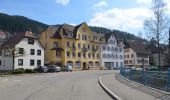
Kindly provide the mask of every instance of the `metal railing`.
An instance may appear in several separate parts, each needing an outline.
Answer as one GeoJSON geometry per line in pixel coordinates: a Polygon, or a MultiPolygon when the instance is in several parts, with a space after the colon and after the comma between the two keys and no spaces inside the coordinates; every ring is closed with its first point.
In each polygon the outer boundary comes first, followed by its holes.
{"type": "Polygon", "coordinates": [[[165,91],[170,92],[170,69],[169,69],[166,71],[144,71],[143,69],[141,70],[137,70],[127,69],[123,67],[121,67],[120,70],[120,74],[124,77],[128,79],[142,84],[146,86],[152,87],[157,89],[165,91]]]}

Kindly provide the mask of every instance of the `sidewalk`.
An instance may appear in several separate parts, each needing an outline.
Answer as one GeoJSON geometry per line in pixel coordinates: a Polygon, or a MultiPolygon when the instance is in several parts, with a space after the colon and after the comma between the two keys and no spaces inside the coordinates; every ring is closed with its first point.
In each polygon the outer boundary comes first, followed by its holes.
{"type": "Polygon", "coordinates": [[[104,75],[101,80],[104,85],[115,94],[120,98],[123,100],[170,100],[170,96],[162,93],[160,93],[154,90],[147,88],[146,90],[146,87],[130,82],[120,77],[118,73],[114,74],[104,75]]]}

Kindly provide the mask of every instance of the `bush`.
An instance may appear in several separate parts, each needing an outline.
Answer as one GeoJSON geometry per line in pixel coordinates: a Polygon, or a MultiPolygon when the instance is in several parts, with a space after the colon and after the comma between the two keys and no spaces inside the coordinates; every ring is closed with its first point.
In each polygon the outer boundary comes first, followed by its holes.
{"type": "Polygon", "coordinates": [[[32,69],[25,69],[25,71],[23,72],[28,73],[34,73],[36,72],[32,69]]]}
{"type": "Polygon", "coordinates": [[[23,68],[20,68],[16,69],[12,72],[15,74],[23,74],[24,73],[24,69],[23,68]]]}

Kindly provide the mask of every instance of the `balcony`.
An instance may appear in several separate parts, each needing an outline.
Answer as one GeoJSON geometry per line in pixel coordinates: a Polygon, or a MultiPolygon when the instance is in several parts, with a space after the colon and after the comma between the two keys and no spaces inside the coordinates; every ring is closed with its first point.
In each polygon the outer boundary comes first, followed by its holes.
{"type": "Polygon", "coordinates": [[[64,51],[64,49],[60,47],[54,47],[50,50],[55,50],[60,52],[63,51],[64,51]]]}

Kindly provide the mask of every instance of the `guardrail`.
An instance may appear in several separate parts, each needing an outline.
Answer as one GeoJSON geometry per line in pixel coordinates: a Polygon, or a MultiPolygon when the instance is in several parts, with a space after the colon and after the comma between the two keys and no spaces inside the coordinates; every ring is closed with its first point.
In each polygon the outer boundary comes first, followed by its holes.
{"type": "Polygon", "coordinates": [[[170,92],[170,69],[169,69],[166,71],[145,71],[142,69],[143,70],[138,70],[126,69],[125,67],[121,67],[120,70],[120,74],[124,77],[128,79],[142,84],[148,86],[161,90],[165,91],[170,92]]]}

